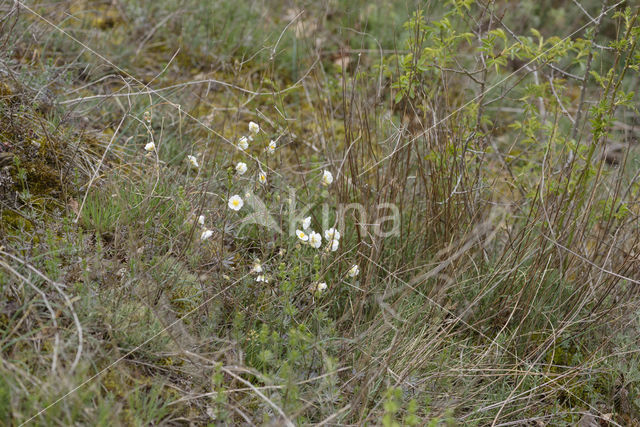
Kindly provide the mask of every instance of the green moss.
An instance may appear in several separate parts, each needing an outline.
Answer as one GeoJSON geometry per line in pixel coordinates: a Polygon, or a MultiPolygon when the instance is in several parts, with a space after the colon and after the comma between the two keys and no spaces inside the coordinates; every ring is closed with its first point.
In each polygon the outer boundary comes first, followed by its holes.
{"type": "MultiPolygon", "coordinates": [[[[60,199],[68,185],[66,177],[71,175],[63,172],[71,170],[68,159],[73,157],[69,150],[68,128],[51,123],[51,117],[46,117],[35,107],[28,91],[24,90],[16,94],[6,83],[0,82],[0,99],[12,95],[12,103],[3,105],[0,111],[0,120],[3,124],[0,134],[0,141],[3,145],[2,150],[9,153],[14,165],[9,165],[5,172],[12,182],[8,187],[5,183],[4,193],[11,194],[20,193],[20,197],[11,197],[8,204],[13,209],[20,210],[24,202],[47,211],[54,207],[60,207],[62,203],[60,199]]],[[[17,229],[23,224],[18,215],[12,214],[5,219],[17,229]]]]}
{"type": "Polygon", "coordinates": [[[26,183],[30,192],[34,195],[38,196],[51,195],[58,195],[62,190],[62,184],[61,179],[57,171],[47,164],[41,161],[33,160],[25,163],[23,167],[26,173],[26,183]]]}
{"type": "Polygon", "coordinates": [[[28,232],[33,230],[33,223],[28,219],[24,216],[12,210],[7,209],[3,209],[1,212],[0,217],[3,221],[0,221],[0,230],[4,233],[8,233],[11,231],[26,231],[28,232]]]}
{"type": "Polygon", "coordinates": [[[102,4],[90,3],[86,1],[81,1],[72,3],[71,12],[83,17],[85,25],[90,28],[96,28],[102,30],[111,30],[115,27],[121,25],[123,22],[121,15],[116,7],[110,4],[102,4]]]}

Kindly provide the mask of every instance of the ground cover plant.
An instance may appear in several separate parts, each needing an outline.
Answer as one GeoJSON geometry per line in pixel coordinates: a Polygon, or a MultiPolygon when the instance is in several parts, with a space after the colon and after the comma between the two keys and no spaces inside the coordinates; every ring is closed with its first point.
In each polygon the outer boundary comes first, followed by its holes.
{"type": "Polygon", "coordinates": [[[335,0],[310,1],[22,0],[0,3],[0,425],[640,425],[640,270],[638,110],[640,10],[633,1],[335,0]]]}

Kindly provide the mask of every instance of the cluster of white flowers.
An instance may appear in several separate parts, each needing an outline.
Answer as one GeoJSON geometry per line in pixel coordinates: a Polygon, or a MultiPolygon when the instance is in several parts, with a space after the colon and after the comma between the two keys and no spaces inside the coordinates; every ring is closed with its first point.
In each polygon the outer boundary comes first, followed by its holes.
{"type": "MultiPolygon", "coordinates": [[[[322,244],[322,236],[311,229],[307,234],[306,230],[310,229],[311,220],[311,216],[302,219],[302,230],[297,229],[296,232],[298,239],[314,248],[319,248],[322,244]]],[[[332,227],[324,231],[324,236],[328,243],[327,251],[336,251],[339,246],[339,240],[341,236],[339,231],[332,227]]]]}
{"type": "MultiPolygon", "coordinates": [[[[319,233],[311,230],[308,233],[305,231],[310,229],[311,221],[311,216],[302,219],[302,226],[303,230],[297,229],[296,232],[298,239],[314,248],[318,248],[321,246],[322,238],[319,233]]],[[[332,227],[324,231],[324,236],[328,243],[326,249],[328,251],[334,251],[338,250],[341,233],[336,228],[332,227]]],[[[347,272],[348,276],[353,278],[359,275],[360,270],[358,264],[353,264],[347,272]]],[[[328,286],[326,282],[318,282],[315,289],[319,293],[325,292],[328,286]]]]}
{"type": "Polygon", "coordinates": [[[297,237],[303,242],[308,244],[313,247],[316,248],[320,247],[321,243],[321,235],[312,230],[310,230],[308,234],[304,231],[309,229],[311,221],[311,217],[307,217],[302,220],[302,224],[303,230],[296,229],[296,233],[297,237]]]}
{"type": "MultiPolygon", "coordinates": [[[[250,120],[249,125],[249,136],[242,136],[238,142],[238,148],[245,152],[249,147],[249,141],[253,141],[253,136],[258,134],[260,131],[260,126],[256,123],[250,120]]],[[[248,168],[245,162],[240,161],[236,164],[235,169],[238,175],[243,175],[247,172],[248,168]]],[[[257,179],[258,183],[265,185],[267,182],[267,174],[261,168],[258,172],[257,179]]],[[[277,146],[275,141],[270,141],[265,150],[270,154],[275,153],[277,146]]]]}
{"type": "MultiPolygon", "coordinates": [[[[312,219],[310,215],[302,220],[302,230],[296,229],[296,235],[299,240],[317,250],[322,246],[322,235],[311,229],[312,219]]],[[[338,250],[341,234],[334,226],[324,231],[324,237],[327,242],[326,252],[334,252],[338,250]]],[[[249,136],[242,136],[238,141],[238,148],[243,151],[249,150],[249,141],[253,141],[253,136],[260,134],[260,125],[252,121],[249,124],[249,136]]],[[[268,279],[265,274],[263,266],[258,258],[253,263],[250,273],[255,275],[255,282],[268,283],[268,279]]],[[[239,211],[244,205],[244,200],[239,195],[235,194],[228,199],[228,208],[234,211],[239,211]]],[[[202,227],[201,240],[205,241],[213,236],[213,230],[206,228],[205,223],[206,219],[204,215],[200,215],[197,219],[197,223],[202,227]]],[[[321,185],[327,187],[333,183],[334,179],[333,174],[328,170],[322,170],[321,185]]],[[[235,166],[235,170],[238,175],[244,175],[248,169],[247,163],[240,161],[235,166]]],[[[197,155],[186,155],[191,167],[196,169],[200,167],[197,155]]],[[[347,276],[355,278],[360,272],[358,264],[353,264],[347,272],[347,276]]],[[[276,141],[271,140],[264,150],[269,154],[274,154],[277,147],[276,141]]],[[[257,180],[262,185],[267,184],[267,174],[259,168],[257,180]]],[[[327,282],[318,282],[315,286],[315,290],[319,293],[325,292],[328,288],[327,282]]],[[[150,153],[157,151],[153,140],[145,145],[144,150],[150,153]]],[[[149,121],[146,115],[144,120],[149,121]]],[[[247,198],[251,195],[247,193],[247,198]]]]}
{"type": "MultiPolygon", "coordinates": [[[[249,141],[253,139],[253,135],[257,135],[260,131],[260,127],[257,123],[250,121],[248,126],[250,137],[242,136],[238,142],[238,148],[243,151],[246,151],[249,147],[249,141]]],[[[243,199],[237,194],[229,198],[228,202],[228,206],[231,210],[238,211],[243,207],[244,203],[243,199]]],[[[241,161],[236,164],[235,169],[238,175],[244,175],[248,169],[247,163],[241,161]]],[[[266,183],[266,175],[261,170],[258,179],[260,183],[266,183]]],[[[246,196],[248,199],[249,195],[247,192],[246,196]]]]}

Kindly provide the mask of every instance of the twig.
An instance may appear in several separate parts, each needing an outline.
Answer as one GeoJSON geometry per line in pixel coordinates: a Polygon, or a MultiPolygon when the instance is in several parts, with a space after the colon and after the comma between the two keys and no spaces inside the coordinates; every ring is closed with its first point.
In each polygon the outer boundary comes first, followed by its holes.
{"type": "Polygon", "coordinates": [[[55,329],[54,338],[53,354],[52,357],[51,372],[55,373],[57,369],[57,364],[60,342],[57,319],[57,317],[45,293],[37,287],[28,279],[22,275],[7,263],[0,259],[0,265],[2,266],[21,280],[26,283],[36,292],[41,296],[47,309],[49,312],[55,329]]]}
{"type": "Polygon", "coordinates": [[[82,353],[83,345],[83,330],[77,314],[69,297],[61,288],[61,284],[56,282],[43,274],[43,273],[24,260],[16,256],[1,250],[0,249],[0,254],[7,256],[20,263],[26,267],[46,281],[49,282],[64,299],[66,304],[70,311],[74,320],[76,327],[78,339],[78,345],[75,358],[69,370],[69,374],[73,373],[79,362],[82,353]]]}
{"type": "MultiPolygon", "coordinates": [[[[581,119],[583,105],[586,92],[586,88],[593,58],[593,51],[590,47],[587,59],[585,72],[582,80],[582,84],[579,102],[577,111],[571,135],[571,139],[575,140],[577,135],[581,119]]],[[[595,26],[591,41],[592,44],[598,32],[602,17],[606,8],[608,1],[605,0],[602,5],[601,13],[598,16],[595,22],[595,26]]]]}

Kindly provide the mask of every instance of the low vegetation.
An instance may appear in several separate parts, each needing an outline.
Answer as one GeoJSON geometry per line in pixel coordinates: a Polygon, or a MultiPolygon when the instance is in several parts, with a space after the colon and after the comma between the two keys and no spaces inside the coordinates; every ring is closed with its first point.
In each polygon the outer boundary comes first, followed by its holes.
{"type": "Polygon", "coordinates": [[[370,0],[277,1],[65,0],[51,3],[22,0],[0,4],[0,425],[259,425],[640,425],[640,229],[640,164],[638,94],[640,58],[638,8],[633,2],[449,0],[445,2],[370,0]]]}

